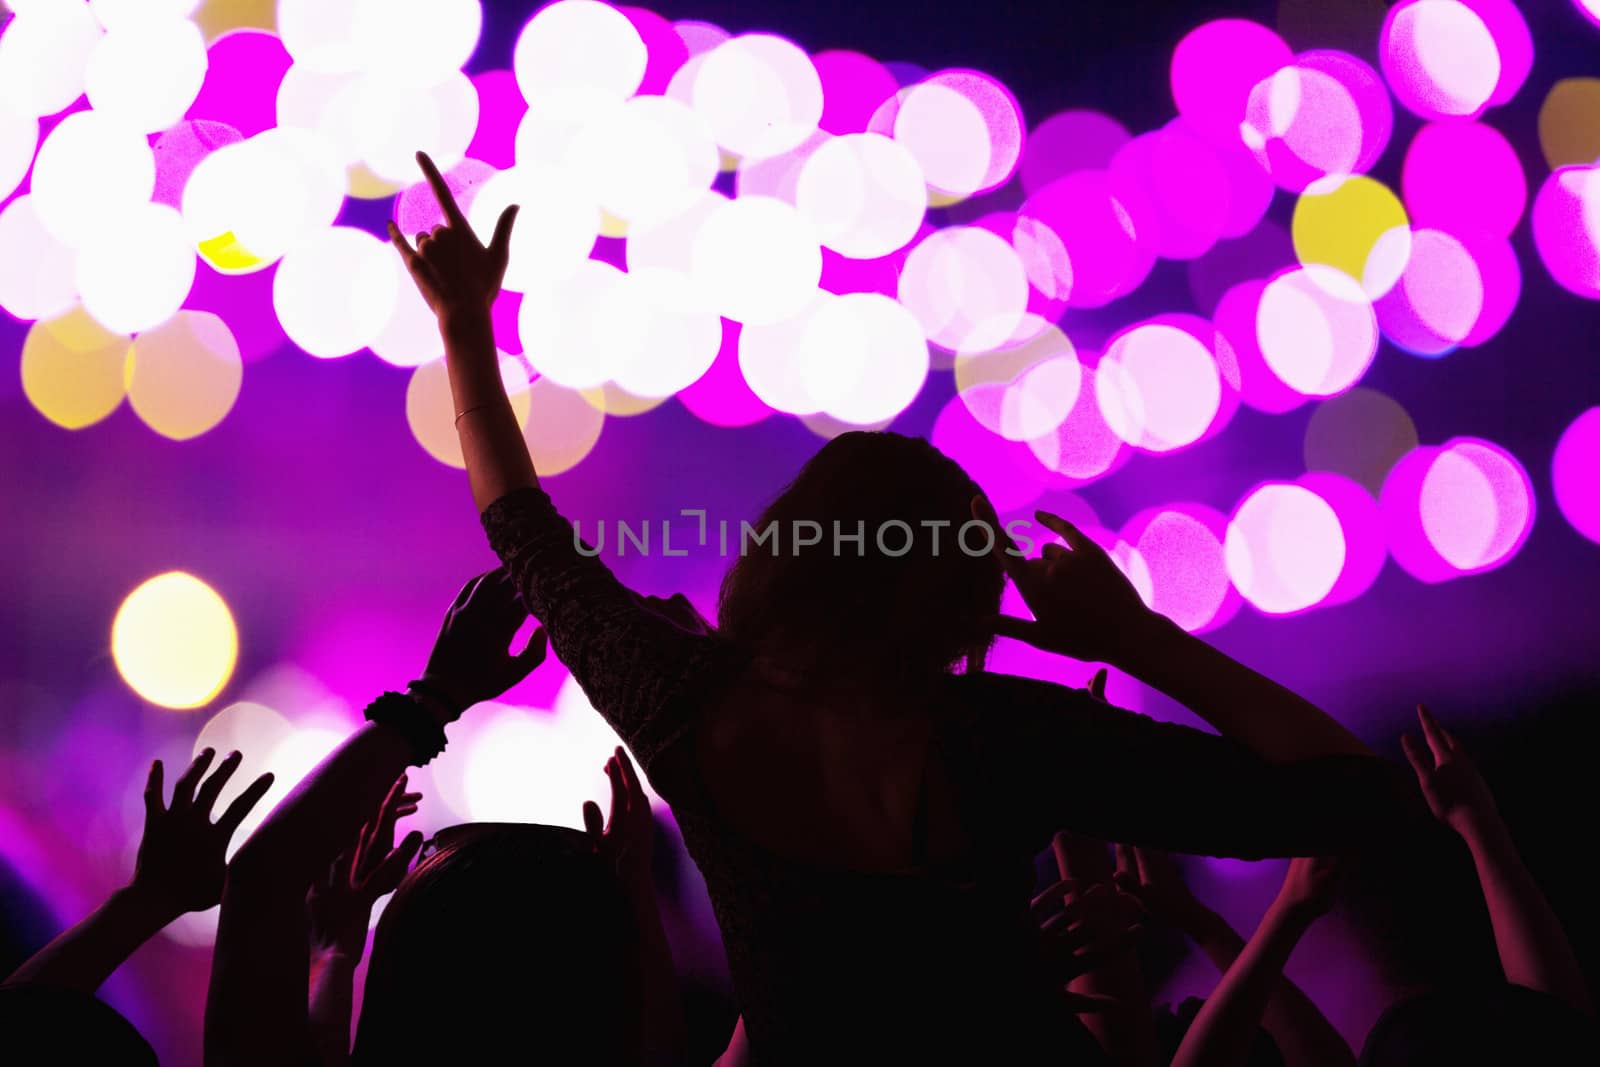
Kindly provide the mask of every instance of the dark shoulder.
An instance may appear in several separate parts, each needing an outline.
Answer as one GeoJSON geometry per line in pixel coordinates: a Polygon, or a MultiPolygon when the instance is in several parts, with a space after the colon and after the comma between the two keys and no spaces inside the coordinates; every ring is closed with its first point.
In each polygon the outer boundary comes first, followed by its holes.
{"type": "Polygon", "coordinates": [[[945,677],[942,683],[944,702],[951,712],[957,715],[1026,717],[1039,714],[1060,714],[1091,707],[1099,703],[1087,691],[1037,679],[993,672],[978,672],[945,677]]]}

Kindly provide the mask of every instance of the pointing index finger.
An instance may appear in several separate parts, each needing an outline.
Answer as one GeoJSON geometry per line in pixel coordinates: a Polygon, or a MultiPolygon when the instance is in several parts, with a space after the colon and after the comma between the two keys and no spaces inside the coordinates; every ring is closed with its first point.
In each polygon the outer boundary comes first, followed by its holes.
{"type": "Polygon", "coordinates": [[[468,223],[444,177],[429,156],[424,152],[418,151],[416,159],[452,227],[467,228],[468,223]]]}

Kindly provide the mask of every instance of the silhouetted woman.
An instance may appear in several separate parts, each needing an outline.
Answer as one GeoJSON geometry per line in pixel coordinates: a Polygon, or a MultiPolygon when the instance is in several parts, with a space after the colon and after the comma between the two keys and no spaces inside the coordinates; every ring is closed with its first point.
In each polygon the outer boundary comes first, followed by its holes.
{"type": "MultiPolygon", "coordinates": [[[[1049,992],[1035,974],[1027,907],[1034,857],[1057,829],[1186,852],[1238,856],[1307,855],[1342,850],[1397,823],[1403,779],[1324,713],[1150,613],[1107,555],[1058,518],[1041,517],[1067,540],[1029,561],[1001,539],[990,555],[962,551],[954,537],[978,513],[991,531],[996,521],[969,476],[926,442],[885,433],[846,433],[823,447],[756,525],[781,524],[779,552],[758,548],[732,566],[722,590],[719,633],[698,622],[684,600],[645,602],[575,544],[574,532],[541,489],[501,381],[489,312],[505,270],[516,208],[507,210],[487,247],[474,235],[431,161],[418,157],[450,221],[411,245],[391,225],[391,237],[441,325],[463,453],[486,533],[554,649],[672,806],[716,906],[754,1063],[848,1062],[880,1058],[992,1061],[1064,1035],[1049,992]],[[997,631],[1079,659],[1107,662],[1182,701],[1225,736],[1153,722],[1056,685],[980,672],[983,651],[997,631]],[[1038,621],[995,620],[1006,576],[1015,581],[1038,621]],[[826,534],[810,548],[790,540],[790,522],[816,522],[826,534]],[[866,537],[835,554],[834,528],[866,537]],[[916,536],[902,554],[903,526],[916,536]]],[[[982,553],[983,528],[966,532],[982,553]]]]}

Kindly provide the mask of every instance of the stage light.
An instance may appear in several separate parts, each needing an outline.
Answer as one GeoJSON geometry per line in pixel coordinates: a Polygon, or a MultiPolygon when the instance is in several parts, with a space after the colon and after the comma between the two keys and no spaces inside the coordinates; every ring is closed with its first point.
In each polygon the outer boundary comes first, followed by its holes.
{"type": "Polygon", "coordinates": [[[1332,396],[1347,390],[1362,378],[1377,352],[1378,333],[1374,310],[1358,284],[1342,272],[1326,266],[1314,265],[1285,271],[1269,281],[1261,295],[1256,314],[1256,340],[1265,363],[1291,389],[1307,396],[1332,396]]]}
{"type": "Polygon", "coordinates": [[[1137,286],[1148,274],[1155,260],[1155,233],[1141,233],[1135,224],[1126,201],[1129,188],[1115,185],[1107,171],[1076,171],[1041,188],[1024,202],[1018,213],[1045,226],[1059,238],[1072,269],[1070,290],[1062,294],[1070,307],[1098,308],[1137,286]]]}
{"type": "Polygon", "coordinates": [[[201,707],[211,702],[231,679],[238,653],[238,636],[233,617],[222,597],[200,579],[179,570],[152,577],[129,594],[117,612],[111,630],[111,652],[122,679],[146,701],[179,711],[201,707]]]}
{"type": "Polygon", "coordinates": [[[31,191],[40,220],[53,235],[69,247],[79,248],[98,234],[114,228],[120,218],[149,200],[154,188],[155,166],[150,146],[144,135],[121,126],[104,116],[91,111],[70,114],[44,139],[34,163],[31,191]]]}
{"type": "Polygon", "coordinates": [[[991,167],[992,147],[985,117],[973,101],[950,86],[927,81],[903,91],[889,106],[895,109],[892,127],[894,140],[908,150],[923,173],[931,194],[946,203],[963,199],[977,191],[991,167]]]}
{"type": "Polygon", "coordinates": [[[1244,142],[1257,155],[1279,186],[1298,193],[1319,179],[1355,173],[1363,148],[1362,114],[1353,96],[1339,79],[1313,67],[1285,66],[1253,87],[1241,131],[1244,142]]]}
{"type": "Polygon", "coordinates": [[[519,311],[519,334],[526,358],[534,370],[557,385],[579,390],[597,387],[612,379],[615,367],[646,358],[650,338],[651,314],[640,293],[630,282],[630,276],[608,263],[586,259],[568,279],[528,290],[519,311]]]}
{"type": "Polygon", "coordinates": [[[76,253],[51,234],[40,219],[32,196],[23,195],[9,202],[0,212],[0,307],[21,320],[40,320],[54,317],[73,307],[76,301],[76,253]]]}
{"type": "Polygon", "coordinates": [[[1406,154],[1401,187],[1408,213],[1414,224],[1454,232],[1459,229],[1478,229],[1507,238],[1520,220],[1527,201],[1527,186],[1519,160],[1502,133],[1482,123],[1454,121],[1427,125],[1415,136],[1406,154]]]}
{"type": "MultiPolygon", "coordinates": [[[[407,422],[414,438],[428,454],[441,463],[459,470],[466,466],[460,446],[447,367],[442,359],[415,367],[407,386],[405,408],[407,422]]],[[[499,361],[500,374],[511,408],[519,426],[527,426],[530,404],[530,388],[528,374],[519,360],[502,354],[499,361]]]]}
{"type": "Polygon", "coordinates": [[[609,5],[591,0],[560,0],[541,9],[524,27],[514,49],[513,68],[524,97],[532,106],[570,118],[581,118],[626,99],[638,90],[647,68],[648,52],[638,32],[626,16],[609,5]]]}
{"type": "Polygon", "coordinates": [[[1267,483],[1248,494],[1230,517],[1224,548],[1228,574],[1241,595],[1261,612],[1271,615],[1293,614],[1317,606],[1332,592],[1345,566],[1346,544],[1338,515],[1324,499],[1308,488],[1291,483],[1267,483]]]}
{"type": "Polygon", "coordinates": [[[1222,142],[1238,139],[1254,87],[1295,61],[1290,48],[1271,30],[1249,20],[1225,19],[1205,23],[1186,35],[1174,49],[1170,67],[1170,81],[1174,101],[1179,114],[1193,122],[1211,138],[1222,142]]]}
{"type": "Polygon", "coordinates": [[[635,402],[613,397],[604,409],[611,414],[635,414],[652,406],[695,382],[712,366],[722,341],[722,320],[712,311],[695,307],[687,278],[667,272],[644,270],[626,274],[633,299],[639,302],[648,318],[648,342],[627,352],[612,362],[612,383],[635,402]]]}
{"type": "MultiPolygon", "coordinates": [[[[630,229],[624,248],[625,262],[629,271],[655,270],[690,278],[692,267],[692,253],[695,238],[710,217],[730,200],[725,194],[712,190],[701,194],[691,206],[676,216],[647,226],[630,229]]],[[[710,306],[709,295],[696,293],[694,299],[698,305],[710,306]]]]}
{"type": "Polygon", "coordinates": [[[1589,299],[1600,299],[1600,167],[1570,166],[1558,169],[1548,176],[1536,196],[1531,216],[1534,242],[1540,257],[1553,279],[1564,288],[1589,299]]]}
{"type": "Polygon", "coordinates": [[[1582,15],[1590,21],[1600,27],[1600,0],[1572,0],[1574,5],[1582,15]]]}
{"type": "Polygon", "coordinates": [[[202,87],[207,67],[207,48],[199,30],[192,22],[176,17],[134,22],[113,28],[95,45],[84,74],[88,100],[95,111],[137,132],[148,133],[163,131],[182,119],[202,87]]]}
{"type": "Polygon", "coordinates": [[[1332,508],[1338,519],[1345,544],[1345,558],[1339,577],[1328,594],[1320,603],[1319,607],[1332,607],[1355,600],[1369,590],[1381,572],[1387,557],[1382,521],[1377,500],[1367,488],[1339,474],[1325,471],[1314,471],[1297,479],[1297,484],[1316,494],[1332,508]]]}
{"type": "Polygon", "coordinates": [[[1592,542],[1600,543],[1600,479],[1595,478],[1595,472],[1600,469],[1600,406],[1584,412],[1562,433],[1555,450],[1552,463],[1552,480],[1557,507],[1575,531],[1592,542]]]}
{"type": "Polygon", "coordinates": [[[820,130],[835,135],[858,134],[867,131],[872,118],[880,106],[899,92],[898,83],[883,65],[869,56],[853,51],[826,51],[813,56],[813,64],[823,90],[824,108],[818,123],[820,130]]]}
{"type": "Polygon", "coordinates": [[[1043,321],[1025,325],[1026,339],[985,352],[957,356],[954,369],[956,388],[973,416],[989,430],[1011,441],[1031,441],[1057,430],[1066,419],[1080,396],[1084,374],[1073,343],[1057,326],[1043,321]]]}
{"type": "Polygon", "coordinates": [[[1133,547],[1149,576],[1150,590],[1149,606],[1188,632],[1199,633],[1221,625],[1237,610],[1241,599],[1233,591],[1226,567],[1223,544],[1227,523],[1225,516],[1199,504],[1178,504],[1144,511],[1126,523],[1119,537],[1133,547]]]}
{"type": "Polygon", "coordinates": [[[524,434],[535,468],[545,477],[552,477],[577,466],[592,450],[600,438],[606,416],[583,398],[581,394],[540,378],[533,382],[528,391],[529,412],[524,434]]]}
{"type": "Polygon", "coordinates": [[[1089,110],[1069,110],[1050,117],[1029,132],[1020,165],[1021,184],[1025,193],[1031,195],[1051,182],[1076,171],[1108,169],[1117,151],[1131,139],[1131,134],[1119,121],[1100,112],[1089,110]]]}
{"type": "Polygon", "coordinates": [[[278,125],[278,95],[292,61],[281,40],[273,33],[254,30],[242,30],[214,40],[207,50],[207,67],[203,83],[187,115],[188,119],[219,122],[234,128],[247,138],[278,125]]]}
{"type": "Polygon", "coordinates": [[[131,334],[146,330],[168,320],[182,305],[193,285],[196,267],[195,254],[179,212],[164,204],[147,203],[125,213],[83,244],[77,257],[76,286],[86,311],[111,330],[131,334]]]}
{"type": "Polygon", "coordinates": [[[800,371],[806,391],[821,411],[853,426],[867,426],[891,420],[912,403],[922,388],[928,374],[928,350],[919,322],[905,307],[889,297],[874,293],[856,293],[828,298],[809,320],[800,347],[800,371]]]}
{"type": "Polygon", "coordinates": [[[957,354],[990,351],[1007,344],[1017,333],[1028,310],[1028,280],[1021,259],[1010,243],[985,229],[969,226],[951,226],[934,232],[910,250],[899,279],[898,298],[919,321],[929,342],[957,354]]]}
{"type": "Polygon", "coordinates": [[[874,259],[889,255],[912,241],[922,223],[926,208],[925,180],[915,158],[902,144],[876,133],[854,133],[835,137],[818,146],[803,163],[796,178],[795,203],[800,213],[816,225],[821,244],[854,259],[874,259]]]}
{"type": "Polygon", "coordinates": [[[125,375],[129,405],[154,432],[173,440],[188,440],[205,433],[220,423],[232,408],[241,388],[243,371],[239,347],[224,319],[208,312],[180,311],[166,322],[137,336],[128,354],[125,375]]]}
{"type": "Polygon", "coordinates": [[[1318,405],[1307,424],[1303,451],[1307,470],[1337,473],[1359,484],[1375,497],[1392,467],[1418,444],[1417,430],[1407,411],[1390,396],[1369,388],[1358,387],[1318,405]]]}
{"type": "Polygon", "coordinates": [[[124,368],[130,338],[109,331],[77,306],[61,315],[32,324],[23,343],[20,363],[21,383],[28,400],[46,419],[66,429],[77,430],[98,422],[116,410],[125,395],[124,368]]]}
{"type": "Polygon", "coordinates": [[[796,315],[811,299],[821,275],[821,253],[815,227],[792,206],[772,197],[741,197],[718,205],[707,215],[692,241],[690,277],[697,289],[722,316],[747,324],[775,323],[796,315]]]}
{"type": "Polygon", "coordinates": [[[288,338],[309,354],[323,359],[344,356],[367,347],[379,336],[393,314],[399,285],[411,283],[401,277],[402,267],[394,250],[388,243],[360,230],[346,227],[330,227],[298,243],[281,261],[274,279],[273,303],[288,338]]]}
{"type": "Polygon", "coordinates": [[[1167,452],[1197,442],[1216,418],[1221,400],[1221,380],[1215,359],[1205,345],[1186,331],[1167,325],[1144,323],[1115,335],[1096,369],[1095,396],[1107,425],[1126,443],[1151,452],[1167,452]]]}
{"type": "Polygon", "coordinates": [[[356,0],[351,17],[351,31],[358,68],[368,75],[395,86],[426,88],[439,84],[459,73],[477,47],[482,24],[482,10],[478,0],[356,0]]]}
{"type": "Polygon", "coordinates": [[[1390,9],[1379,42],[1380,63],[1387,82],[1401,104],[1425,120],[1479,115],[1490,103],[1502,78],[1502,58],[1494,36],[1482,17],[1469,6],[1457,0],[1409,0],[1390,9]]]}
{"type": "Polygon", "coordinates": [[[1307,190],[1295,203],[1291,230],[1295,253],[1303,266],[1322,265],[1335,268],[1362,285],[1370,299],[1382,295],[1396,282],[1404,264],[1404,257],[1392,264],[1385,260],[1388,271],[1373,270],[1370,261],[1375,246],[1386,233],[1409,226],[1410,220],[1400,200],[1384,184],[1360,175],[1341,179],[1330,179],[1307,190]]]}
{"type": "Polygon", "coordinates": [[[705,117],[719,146],[738,157],[761,158],[782,154],[802,144],[817,128],[823,112],[823,89],[818,73],[805,51],[781,37],[765,34],[745,34],[728,39],[707,53],[692,82],[693,108],[705,117]]]}
{"type": "Polygon", "coordinates": [[[1538,119],[1538,132],[1542,151],[1548,165],[1553,169],[1576,164],[1587,165],[1600,162],[1600,77],[1573,77],[1560,80],[1553,85],[1541,106],[1538,119]]]}
{"type": "Polygon", "coordinates": [[[0,102],[0,202],[8,197],[19,185],[30,169],[38,143],[39,125],[34,117],[21,114],[13,110],[8,103],[0,102]]]}
{"type": "Polygon", "coordinates": [[[717,149],[706,121],[683,102],[662,96],[642,96],[598,113],[573,140],[568,158],[571,166],[582,178],[604,211],[629,226],[647,226],[673,217],[688,209],[710,188],[720,165],[717,149]]]}
{"type": "Polygon", "coordinates": [[[467,216],[480,241],[490,242],[504,208],[514,204],[520,207],[511,241],[510,259],[503,287],[514,292],[524,292],[570,276],[587,260],[601,228],[600,210],[591,190],[585,189],[572,173],[550,167],[526,163],[493,176],[479,188],[467,216]]]}
{"type": "Polygon", "coordinates": [[[85,2],[66,2],[31,5],[15,15],[0,36],[0,98],[13,110],[25,116],[50,116],[65,109],[84,92],[87,61],[104,34],[85,2]]]}
{"type": "Polygon", "coordinates": [[[375,175],[388,182],[411,184],[417,173],[416,152],[425,150],[443,172],[462,162],[478,123],[478,96],[467,76],[455,71],[428,88],[397,87],[375,78],[361,78],[351,87],[350,114],[353,125],[352,154],[375,175]]]}
{"type": "MultiPolygon", "coordinates": [[[[1484,304],[1484,284],[1479,268],[1463,244],[1448,233],[1432,229],[1417,229],[1405,241],[1409,250],[1399,282],[1373,305],[1383,335],[1403,350],[1425,357],[1439,357],[1453,350],[1469,336],[1482,315],[1484,304]]],[[[1380,241],[1378,257],[1390,235],[1380,241]]]]}

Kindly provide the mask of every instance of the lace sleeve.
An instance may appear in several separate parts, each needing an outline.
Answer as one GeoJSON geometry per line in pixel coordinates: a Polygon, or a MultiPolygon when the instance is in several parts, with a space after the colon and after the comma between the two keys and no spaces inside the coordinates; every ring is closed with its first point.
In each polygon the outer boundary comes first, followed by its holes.
{"type": "Polygon", "coordinates": [[[492,548],[509,571],[530,613],[543,625],[556,656],[565,664],[593,704],[646,768],[687,729],[696,684],[703,681],[717,655],[718,639],[704,628],[685,625],[626,588],[588,546],[583,544],[543,490],[535,488],[510,492],[486,508],[481,518],[492,548]]]}

